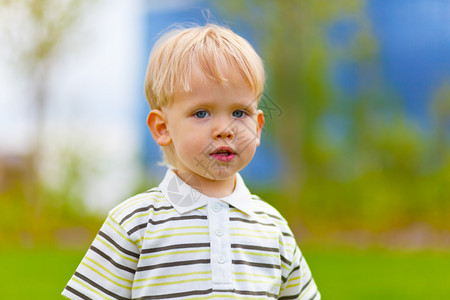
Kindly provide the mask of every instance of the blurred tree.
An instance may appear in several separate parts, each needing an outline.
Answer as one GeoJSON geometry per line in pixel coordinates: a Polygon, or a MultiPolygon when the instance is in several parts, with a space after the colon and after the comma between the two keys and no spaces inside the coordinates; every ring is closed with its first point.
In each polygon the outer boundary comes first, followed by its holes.
{"type": "Polygon", "coordinates": [[[448,150],[448,146],[450,123],[450,81],[445,81],[438,90],[431,104],[431,112],[434,120],[435,126],[435,138],[436,136],[435,145],[435,158],[441,163],[450,159],[448,150]]]}
{"type": "Polygon", "coordinates": [[[87,0],[9,0],[3,0],[0,7],[5,15],[10,14],[8,30],[10,40],[7,44],[12,50],[16,66],[23,72],[24,77],[29,84],[31,98],[29,100],[34,114],[33,123],[34,132],[32,145],[30,152],[29,178],[32,183],[37,180],[40,159],[44,140],[43,136],[48,100],[49,80],[54,66],[63,54],[59,51],[61,46],[70,36],[70,32],[86,8],[87,0]]]}
{"type": "MultiPolygon", "coordinates": [[[[46,114],[49,104],[50,81],[56,65],[67,53],[66,43],[73,37],[73,29],[87,11],[88,5],[92,5],[96,1],[80,0],[0,0],[0,14],[3,19],[3,33],[7,42],[2,45],[11,55],[9,63],[19,72],[23,80],[22,85],[28,89],[24,94],[32,113],[31,127],[33,131],[29,151],[26,157],[25,173],[18,185],[24,191],[12,191],[4,197],[11,200],[9,206],[19,208],[23,218],[24,225],[16,221],[17,226],[27,226],[37,228],[51,224],[49,215],[57,219],[56,212],[48,207],[59,201],[59,207],[67,208],[65,204],[80,205],[81,195],[79,187],[81,179],[80,171],[83,166],[79,158],[73,156],[62,159],[67,163],[61,179],[62,183],[58,192],[47,186],[40,173],[43,157],[43,146],[48,142],[45,138],[45,128],[46,114]],[[36,226],[29,226],[32,222],[36,226]]],[[[20,220],[19,213],[15,217],[20,220]]]]}

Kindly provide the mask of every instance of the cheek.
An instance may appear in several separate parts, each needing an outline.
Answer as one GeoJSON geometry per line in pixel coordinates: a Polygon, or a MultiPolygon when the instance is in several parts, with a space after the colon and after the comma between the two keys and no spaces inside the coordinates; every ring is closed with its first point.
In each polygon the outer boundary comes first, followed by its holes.
{"type": "Polygon", "coordinates": [[[250,120],[240,125],[240,128],[237,137],[238,142],[240,140],[248,142],[245,144],[252,144],[259,143],[259,139],[260,133],[259,133],[257,125],[253,119],[248,119],[250,120]]]}
{"type": "Polygon", "coordinates": [[[207,142],[205,142],[206,138],[203,136],[199,130],[195,131],[196,130],[187,130],[181,135],[179,135],[177,141],[173,141],[179,155],[186,159],[194,159],[194,158],[202,155],[207,149],[207,142]]]}

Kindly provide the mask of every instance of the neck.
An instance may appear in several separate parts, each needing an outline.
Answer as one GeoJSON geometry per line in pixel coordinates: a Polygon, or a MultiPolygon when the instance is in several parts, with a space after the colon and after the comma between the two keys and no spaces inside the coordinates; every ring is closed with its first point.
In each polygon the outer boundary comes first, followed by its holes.
{"type": "Polygon", "coordinates": [[[186,174],[177,170],[174,170],[178,177],[179,177],[190,186],[206,196],[214,198],[219,198],[228,196],[234,192],[236,180],[236,174],[228,178],[220,180],[212,180],[204,177],[191,175],[186,174]]]}

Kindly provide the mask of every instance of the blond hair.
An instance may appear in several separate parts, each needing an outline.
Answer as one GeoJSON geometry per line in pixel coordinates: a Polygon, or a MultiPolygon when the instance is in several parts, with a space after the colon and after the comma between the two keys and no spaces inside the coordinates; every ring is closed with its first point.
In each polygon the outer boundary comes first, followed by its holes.
{"type": "MultiPolygon", "coordinates": [[[[150,55],[145,81],[145,93],[151,109],[159,109],[168,106],[172,103],[174,92],[191,92],[191,76],[194,68],[199,68],[204,75],[221,83],[230,82],[234,84],[244,81],[256,95],[258,102],[262,94],[265,81],[265,74],[262,60],[252,47],[246,40],[227,28],[213,24],[187,28],[175,29],[163,35],[156,43],[150,55]],[[241,74],[240,78],[236,78],[235,73],[241,74]]],[[[170,146],[163,147],[166,165],[168,163],[175,167],[174,154],[170,146]]]]}
{"type": "Polygon", "coordinates": [[[205,75],[222,83],[234,80],[226,77],[237,71],[252,90],[259,98],[262,94],[265,80],[264,66],[261,59],[250,44],[246,40],[227,28],[212,24],[202,26],[172,30],[161,37],[155,45],[150,55],[145,82],[145,93],[151,109],[157,109],[169,105],[175,92],[191,92],[190,83],[191,73],[194,67],[199,67],[205,75]]]}

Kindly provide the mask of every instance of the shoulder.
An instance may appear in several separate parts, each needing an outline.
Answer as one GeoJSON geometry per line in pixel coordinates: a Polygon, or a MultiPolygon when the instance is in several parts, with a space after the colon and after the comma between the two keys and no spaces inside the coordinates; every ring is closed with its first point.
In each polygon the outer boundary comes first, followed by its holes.
{"type": "Polygon", "coordinates": [[[122,202],[115,207],[109,212],[108,216],[124,227],[127,227],[124,225],[131,223],[139,223],[140,219],[146,220],[150,217],[152,213],[163,210],[169,210],[173,208],[166,199],[162,193],[159,187],[156,187],[147,191],[134,196],[122,202]]]}
{"type": "Polygon", "coordinates": [[[287,226],[287,222],[284,217],[280,214],[278,210],[268,203],[256,195],[252,195],[252,206],[255,214],[267,217],[276,223],[280,225],[284,225],[287,226]]]}
{"type": "Polygon", "coordinates": [[[292,261],[297,247],[297,243],[293,233],[286,219],[279,213],[277,209],[257,196],[256,195],[252,195],[253,208],[255,209],[254,212],[260,219],[262,223],[268,223],[272,224],[272,228],[276,228],[279,234],[278,238],[279,240],[279,246],[280,254],[289,261],[292,261]]]}
{"type": "Polygon", "coordinates": [[[286,222],[286,221],[276,208],[275,208],[271,205],[262,199],[258,196],[252,194],[252,206],[255,212],[255,213],[264,214],[270,216],[275,219],[286,222]]]}

